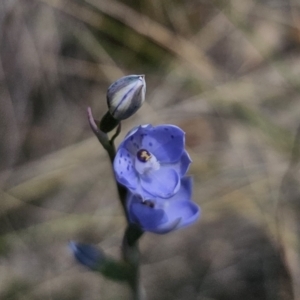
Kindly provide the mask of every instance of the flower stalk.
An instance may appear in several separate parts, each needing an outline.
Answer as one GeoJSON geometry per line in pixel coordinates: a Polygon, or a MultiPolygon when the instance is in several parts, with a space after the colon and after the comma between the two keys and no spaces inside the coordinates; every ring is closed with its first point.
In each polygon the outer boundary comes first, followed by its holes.
{"type": "MultiPolygon", "coordinates": [[[[139,254],[138,239],[142,236],[143,232],[139,227],[129,224],[129,217],[126,208],[126,203],[127,189],[122,185],[116,181],[117,188],[119,197],[128,225],[128,226],[124,234],[122,246],[122,255],[123,261],[129,265],[130,274],[127,271],[127,281],[132,291],[133,297],[134,300],[142,300],[142,292],[139,280],[140,276],[139,271],[139,254]]],[[[88,116],[88,120],[91,128],[93,132],[103,147],[107,152],[109,156],[112,167],[116,155],[116,151],[114,143],[115,138],[118,136],[121,130],[121,122],[118,126],[114,135],[109,139],[108,135],[99,129],[93,117],[92,112],[89,106],[87,110],[88,116]]],[[[107,276],[106,272],[100,272],[105,276],[107,276]]],[[[109,270],[109,268],[106,268],[102,270],[109,270]]],[[[117,264],[109,266],[118,266],[117,264]]]]}
{"type": "MultiPolygon", "coordinates": [[[[96,124],[96,123],[93,117],[92,112],[90,107],[87,108],[88,120],[91,128],[93,132],[101,144],[108,154],[112,165],[116,154],[116,151],[114,143],[115,138],[118,136],[121,130],[121,124],[119,124],[115,133],[112,137],[113,138],[109,139],[108,135],[100,130],[96,124]]],[[[127,192],[126,188],[117,182],[116,182],[119,198],[127,220],[128,220],[125,201],[126,203],[126,196],[127,192]]]]}
{"type": "Polygon", "coordinates": [[[125,232],[122,245],[122,254],[124,261],[128,263],[132,268],[132,275],[129,280],[129,284],[132,291],[134,300],[140,300],[144,298],[143,296],[142,289],[140,282],[140,263],[139,265],[140,257],[138,242],[139,238],[142,236],[143,232],[139,227],[129,224],[125,232]]]}

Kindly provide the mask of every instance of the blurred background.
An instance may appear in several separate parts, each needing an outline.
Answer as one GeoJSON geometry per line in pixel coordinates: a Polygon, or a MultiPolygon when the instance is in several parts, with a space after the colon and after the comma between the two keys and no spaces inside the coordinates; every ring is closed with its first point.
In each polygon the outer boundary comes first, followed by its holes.
{"type": "Polygon", "coordinates": [[[296,0],[215,0],[151,0],[1,0],[0,5],[0,194],[0,299],[45,299],[58,300],[129,299],[126,286],[111,282],[85,269],[74,261],[68,247],[69,240],[96,244],[114,257],[118,257],[125,224],[107,156],[90,130],[86,116],[86,107],[90,105],[97,120],[106,112],[106,90],[111,83],[123,75],[145,74],[147,85],[146,102],[135,116],[123,122],[123,130],[116,143],[134,126],[144,123],[169,123],[178,125],[186,131],[186,144],[193,161],[189,173],[195,178],[194,200],[201,206],[202,214],[198,222],[191,227],[162,236],[146,233],[140,241],[142,257],[142,282],[149,299],[249,300],[300,299],[300,179],[299,174],[300,138],[300,3],[296,0]]]}

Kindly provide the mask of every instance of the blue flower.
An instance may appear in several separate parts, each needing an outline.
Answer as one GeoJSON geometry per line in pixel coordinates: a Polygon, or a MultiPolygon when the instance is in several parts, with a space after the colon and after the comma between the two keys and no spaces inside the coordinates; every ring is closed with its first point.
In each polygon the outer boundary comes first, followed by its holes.
{"type": "Polygon", "coordinates": [[[72,241],[68,244],[75,257],[77,261],[89,268],[91,269],[95,269],[104,259],[105,258],[103,253],[99,250],[91,245],[78,243],[72,241]]]}
{"type": "Polygon", "coordinates": [[[129,132],[119,147],[114,162],[114,169],[117,181],[128,189],[133,193],[139,195],[144,199],[153,197],[168,198],[172,196],[179,190],[181,179],[186,173],[189,167],[191,160],[188,154],[184,148],[185,140],[185,134],[179,127],[172,125],[161,125],[154,127],[151,125],[144,125],[136,128],[129,132]]]}
{"type": "Polygon", "coordinates": [[[200,207],[191,200],[192,186],[192,181],[191,177],[184,177],[181,181],[181,185],[179,190],[175,195],[168,199],[165,199],[157,197],[147,200],[142,200],[139,196],[129,192],[127,196],[127,210],[130,222],[139,226],[142,230],[160,234],[166,233],[189,225],[196,221],[200,213],[200,207]]]}

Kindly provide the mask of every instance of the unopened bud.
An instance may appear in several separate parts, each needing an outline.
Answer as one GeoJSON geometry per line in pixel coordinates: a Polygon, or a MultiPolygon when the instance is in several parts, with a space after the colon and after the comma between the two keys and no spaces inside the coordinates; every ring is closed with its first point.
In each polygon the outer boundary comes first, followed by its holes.
{"type": "Polygon", "coordinates": [[[89,268],[94,269],[104,263],[105,257],[104,253],[103,253],[95,247],[86,244],[82,244],[71,241],[69,244],[69,246],[73,253],[77,261],[89,268]]]}
{"type": "Polygon", "coordinates": [[[144,75],[130,75],[121,78],[109,86],[107,93],[107,102],[110,114],[115,119],[120,121],[128,118],[134,114],[142,105],[145,99],[146,84],[144,75]]]}

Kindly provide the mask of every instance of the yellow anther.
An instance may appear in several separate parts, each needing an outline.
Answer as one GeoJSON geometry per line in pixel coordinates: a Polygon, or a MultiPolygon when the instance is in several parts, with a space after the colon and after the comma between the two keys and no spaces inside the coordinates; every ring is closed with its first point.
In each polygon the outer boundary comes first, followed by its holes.
{"type": "Polygon", "coordinates": [[[145,150],[143,150],[140,155],[140,157],[146,161],[147,161],[151,158],[151,154],[145,150]]]}
{"type": "Polygon", "coordinates": [[[137,159],[138,157],[139,161],[144,162],[144,163],[149,161],[150,160],[152,156],[150,152],[149,152],[145,149],[140,149],[137,153],[137,159]]]}

